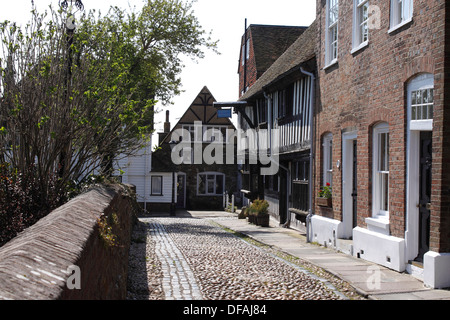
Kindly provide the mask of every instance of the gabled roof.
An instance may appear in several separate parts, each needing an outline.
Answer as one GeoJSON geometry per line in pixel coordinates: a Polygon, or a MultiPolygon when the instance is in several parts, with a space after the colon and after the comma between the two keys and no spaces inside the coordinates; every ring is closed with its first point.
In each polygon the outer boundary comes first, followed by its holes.
{"type": "Polygon", "coordinates": [[[232,126],[234,129],[234,126],[230,119],[226,118],[217,118],[217,109],[212,105],[216,101],[214,97],[206,86],[204,86],[192,103],[182,116],[177,123],[171,130],[171,131],[164,139],[161,143],[169,142],[169,140],[174,130],[181,127],[184,124],[194,124],[195,121],[201,121],[205,125],[221,125],[232,126]]]}
{"type": "Polygon", "coordinates": [[[249,89],[239,100],[246,100],[254,95],[262,92],[264,88],[275,82],[279,79],[304,63],[315,57],[315,47],[317,26],[315,20],[296,40],[263,74],[249,89]]]}
{"type": "Polygon", "coordinates": [[[250,25],[254,53],[255,55],[256,68],[258,75],[258,77],[264,73],[292,44],[308,27],[290,26],[286,26],[254,25],[250,25]]]}

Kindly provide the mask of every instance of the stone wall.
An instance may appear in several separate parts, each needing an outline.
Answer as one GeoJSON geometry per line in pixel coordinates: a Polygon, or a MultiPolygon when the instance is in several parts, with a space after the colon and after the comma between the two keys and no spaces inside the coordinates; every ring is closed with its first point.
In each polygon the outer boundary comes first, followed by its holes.
{"type": "Polygon", "coordinates": [[[128,255],[132,228],[135,220],[136,206],[134,193],[131,187],[121,185],[97,187],[65,204],[48,215],[0,248],[0,299],[31,300],[78,299],[86,300],[103,299],[125,299],[127,290],[128,255]]]}

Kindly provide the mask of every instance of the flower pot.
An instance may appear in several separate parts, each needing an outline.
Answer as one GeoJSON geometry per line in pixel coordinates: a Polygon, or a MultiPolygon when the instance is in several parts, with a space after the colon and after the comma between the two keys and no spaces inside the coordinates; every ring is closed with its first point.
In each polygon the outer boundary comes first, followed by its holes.
{"type": "Polygon", "coordinates": [[[269,227],[269,224],[270,218],[269,214],[262,214],[257,216],[257,225],[264,227],[269,227]]]}
{"type": "Polygon", "coordinates": [[[332,207],[332,198],[325,198],[319,197],[315,199],[318,206],[325,207],[332,207]]]}

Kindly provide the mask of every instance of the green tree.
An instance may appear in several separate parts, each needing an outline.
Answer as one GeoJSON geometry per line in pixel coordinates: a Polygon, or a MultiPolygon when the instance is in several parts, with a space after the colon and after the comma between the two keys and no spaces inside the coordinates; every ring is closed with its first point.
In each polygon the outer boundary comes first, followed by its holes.
{"type": "MultiPolygon", "coordinates": [[[[7,20],[0,24],[1,49],[0,72],[0,162],[8,163],[20,172],[26,172],[31,166],[36,171],[43,190],[49,190],[48,177],[58,171],[59,177],[56,189],[65,193],[71,181],[79,181],[96,169],[110,174],[113,159],[122,154],[129,155],[140,149],[152,132],[154,104],[158,101],[167,104],[174,95],[179,94],[181,82],[182,58],[187,55],[195,59],[203,58],[205,49],[216,50],[216,44],[202,28],[192,10],[193,1],[165,0],[147,0],[141,10],[128,11],[114,6],[104,17],[94,11],[83,14],[74,33],[68,32],[66,26],[67,14],[50,6],[48,11],[40,14],[33,9],[31,21],[22,29],[7,20]]],[[[42,198],[46,198],[48,193],[44,192],[42,198]]]]}

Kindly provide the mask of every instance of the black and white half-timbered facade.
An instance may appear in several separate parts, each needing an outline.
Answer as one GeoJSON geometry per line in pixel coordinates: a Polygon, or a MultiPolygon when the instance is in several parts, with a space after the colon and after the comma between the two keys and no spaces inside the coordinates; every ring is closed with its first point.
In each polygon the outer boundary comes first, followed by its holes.
{"type": "Polygon", "coordinates": [[[311,197],[311,148],[313,111],[315,84],[315,24],[313,24],[273,63],[241,97],[237,103],[215,103],[216,108],[232,107],[238,116],[237,130],[238,146],[237,154],[242,164],[242,192],[249,201],[259,198],[269,201],[269,213],[282,224],[298,229],[304,229],[304,224],[310,209],[311,197]]]}

